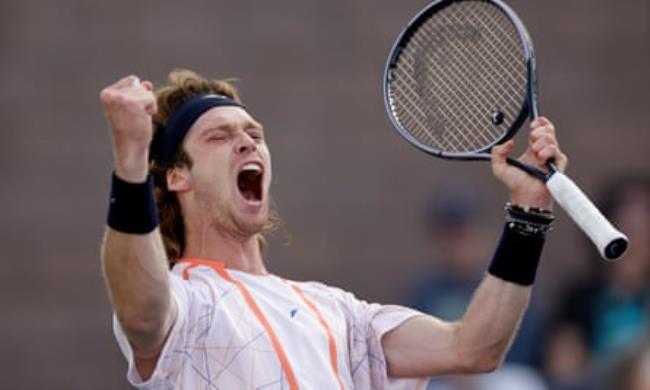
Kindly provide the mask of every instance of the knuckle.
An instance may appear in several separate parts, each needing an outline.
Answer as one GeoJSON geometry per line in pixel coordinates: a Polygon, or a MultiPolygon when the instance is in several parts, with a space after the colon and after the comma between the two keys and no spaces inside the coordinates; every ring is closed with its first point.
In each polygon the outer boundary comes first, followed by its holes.
{"type": "Polygon", "coordinates": [[[116,93],[112,98],[112,100],[115,105],[125,105],[128,101],[129,99],[125,95],[121,93],[116,93]]]}
{"type": "Polygon", "coordinates": [[[111,101],[113,97],[114,94],[111,88],[110,87],[106,87],[100,91],[99,97],[102,102],[107,103],[111,101]]]}
{"type": "Polygon", "coordinates": [[[121,106],[126,105],[130,103],[132,99],[126,94],[120,91],[114,89],[114,88],[109,87],[104,89],[100,93],[100,99],[104,104],[112,106],[121,106]]]}
{"type": "Polygon", "coordinates": [[[535,127],[531,132],[531,137],[537,139],[539,138],[545,133],[543,125],[539,127],[535,127]]]}
{"type": "Polygon", "coordinates": [[[132,74],[131,74],[124,78],[124,81],[130,84],[135,83],[133,82],[139,78],[136,75],[132,74]]]}
{"type": "Polygon", "coordinates": [[[543,134],[539,136],[535,143],[535,144],[541,148],[553,143],[552,138],[545,134],[543,134]]]}

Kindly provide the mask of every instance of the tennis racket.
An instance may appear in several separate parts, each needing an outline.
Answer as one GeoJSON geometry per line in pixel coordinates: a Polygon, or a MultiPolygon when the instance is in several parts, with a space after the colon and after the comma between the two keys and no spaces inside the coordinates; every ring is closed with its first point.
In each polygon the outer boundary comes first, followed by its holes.
{"type": "MultiPolygon", "coordinates": [[[[534,119],[539,116],[535,58],[532,42],[523,24],[511,8],[499,0],[438,0],[430,4],[411,20],[398,37],[389,55],[384,76],[384,101],[390,119],[397,131],[409,142],[424,152],[440,158],[464,160],[490,160],[491,148],[512,138],[528,118],[534,119]]],[[[627,238],[610,223],[571,179],[557,170],[552,161],[547,162],[548,173],[509,157],[508,162],[545,182],[552,196],[594,243],[603,258],[614,261],[627,250],[627,238]]]]}

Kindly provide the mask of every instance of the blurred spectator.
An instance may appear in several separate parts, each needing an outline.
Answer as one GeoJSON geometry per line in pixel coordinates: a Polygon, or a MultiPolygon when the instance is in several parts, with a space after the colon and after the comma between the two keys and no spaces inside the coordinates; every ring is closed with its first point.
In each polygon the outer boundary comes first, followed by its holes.
{"type": "Polygon", "coordinates": [[[630,242],[628,251],[624,258],[614,263],[607,263],[595,259],[590,263],[594,270],[585,280],[571,285],[561,297],[559,309],[548,334],[544,359],[544,369],[554,389],[585,389],[592,388],[598,372],[612,363],[611,359],[617,356],[623,351],[643,339],[650,332],[650,177],[641,176],[622,179],[609,185],[601,205],[602,210],[618,228],[628,235],[630,242]]]}
{"type": "MultiPolygon", "coordinates": [[[[429,199],[424,210],[424,219],[425,233],[432,246],[433,256],[426,261],[427,266],[423,269],[418,270],[407,296],[406,305],[443,319],[451,321],[461,319],[488,265],[494,246],[494,240],[487,235],[482,216],[480,193],[465,183],[447,182],[438,186],[429,199]]],[[[487,384],[496,382],[529,383],[531,385],[517,388],[523,390],[538,389],[540,381],[538,373],[523,365],[534,366],[539,356],[539,345],[542,321],[539,307],[534,298],[530,304],[518,335],[505,361],[510,364],[515,363],[520,365],[509,365],[490,375],[471,377],[457,377],[432,380],[429,389],[433,390],[498,388],[487,384]]],[[[492,229],[497,229],[501,226],[498,221],[492,229]]]]}
{"type": "Polygon", "coordinates": [[[451,378],[432,380],[427,390],[545,390],[549,389],[544,381],[537,371],[532,368],[518,364],[506,364],[494,372],[488,374],[459,376],[451,378]]]}
{"type": "Polygon", "coordinates": [[[433,193],[424,210],[424,224],[426,237],[433,245],[433,259],[427,260],[425,270],[417,270],[417,277],[408,296],[408,304],[422,311],[447,320],[456,320],[462,316],[485,269],[488,249],[488,245],[480,226],[480,205],[476,194],[464,185],[457,183],[444,183],[433,193]]]}
{"type": "Polygon", "coordinates": [[[650,389],[650,342],[645,342],[639,347],[633,349],[622,357],[613,367],[612,373],[609,380],[605,382],[605,386],[603,390],[607,389],[628,390],[646,390],[650,389]]]}

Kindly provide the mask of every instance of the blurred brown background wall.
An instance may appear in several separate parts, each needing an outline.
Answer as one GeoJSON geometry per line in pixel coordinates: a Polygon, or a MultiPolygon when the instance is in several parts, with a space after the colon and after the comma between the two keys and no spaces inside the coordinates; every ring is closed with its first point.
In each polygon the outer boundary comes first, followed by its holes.
{"type": "MultiPolygon", "coordinates": [[[[98,255],[112,161],[109,138],[97,96],[102,87],[131,72],[160,84],[173,67],[187,67],[213,77],[237,77],[246,103],[266,126],[274,164],[273,195],[291,237],[289,246],[283,233],[275,235],[268,260],[271,270],[290,278],[322,280],[351,290],[367,300],[398,302],[411,276],[427,257],[428,247],[420,230],[418,213],[434,185],[457,175],[481,191],[490,210],[486,218],[497,238],[505,192],[490,176],[489,165],[478,163],[457,164],[430,158],[407,145],[393,131],[383,110],[381,78],[385,57],[398,31],[427,0],[289,1],[156,1],[4,0],[0,5],[0,184],[2,266],[0,270],[0,387],[4,389],[126,389],[125,364],[112,338],[110,309],[102,281],[98,255]]],[[[564,150],[572,157],[570,172],[588,192],[596,192],[603,182],[625,170],[649,171],[650,133],[650,49],[650,2],[646,0],[611,1],[589,0],[532,2],[511,1],[534,37],[539,59],[542,111],[555,121],[564,150]]],[[[563,275],[580,272],[587,257],[582,238],[566,217],[561,217],[545,254],[539,293],[550,298],[559,268],[563,275]]]]}

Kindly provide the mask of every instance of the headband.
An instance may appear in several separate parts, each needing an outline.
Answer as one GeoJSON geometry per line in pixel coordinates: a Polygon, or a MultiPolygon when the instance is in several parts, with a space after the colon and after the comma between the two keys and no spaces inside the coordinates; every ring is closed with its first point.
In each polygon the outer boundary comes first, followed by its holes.
{"type": "Polygon", "coordinates": [[[204,94],[191,97],[182,103],[178,109],[171,114],[166,124],[158,129],[156,132],[150,148],[150,159],[159,163],[169,162],[193,124],[201,115],[212,108],[224,106],[234,106],[246,109],[243,104],[228,97],[223,95],[213,94],[204,94]]]}

